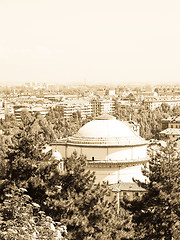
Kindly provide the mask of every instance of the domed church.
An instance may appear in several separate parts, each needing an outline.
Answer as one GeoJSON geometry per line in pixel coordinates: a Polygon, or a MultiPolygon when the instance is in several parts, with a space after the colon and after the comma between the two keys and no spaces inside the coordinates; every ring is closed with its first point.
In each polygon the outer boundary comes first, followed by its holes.
{"type": "Polygon", "coordinates": [[[107,181],[111,184],[118,183],[119,181],[128,182],[132,182],[132,178],[138,179],[142,181],[144,178],[141,172],[142,165],[148,163],[147,148],[147,142],[142,138],[139,135],[132,127],[128,122],[120,121],[114,117],[109,115],[103,115],[82,126],[75,135],[64,139],[60,139],[56,142],[51,144],[54,151],[59,151],[63,158],[70,157],[73,152],[76,151],[78,155],[85,155],[87,159],[87,170],[95,171],[96,179],[96,183],[100,182],[107,181]]]}

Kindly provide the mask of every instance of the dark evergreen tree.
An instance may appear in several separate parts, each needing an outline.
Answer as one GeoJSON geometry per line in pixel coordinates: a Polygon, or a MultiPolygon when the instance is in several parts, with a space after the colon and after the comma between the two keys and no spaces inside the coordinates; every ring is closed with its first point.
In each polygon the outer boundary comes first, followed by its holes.
{"type": "Polygon", "coordinates": [[[26,119],[27,126],[22,126],[18,134],[13,137],[13,144],[9,148],[2,161],[6,164],[2,166],[7,170],[0,174],[0,202],[3,204],[6,199],[6,194],[11,194],[11,189],[20,188],[27,188],[27,194],[31,197],[32,201],[40,205],[40,210],[44,211],[46,216],[50,216],[55,221],[60,222],[67,227],[68,235],[68,239],[131,239],[132,232],[127,223],[129,217],[121,218],[117,215],[115,202],[108,202],[106,199],[108,192],[107,184],[97,185],[94,184],[95,177],[94,173],[87,172],[85,169],[86,161],[85,157],[81,156],[78,157],[75,152],[71,158],[65,159],[65,166],[66,170],[63,174],[58,171],[58,161],[52,159],[51,152],[43,153],[43,146],[45,142],[38,132],[33,130],[35,119],[30,117],[26,119]]]}
{"type": "Polygon", "coordinates": [[[160,148],[155,154],[154,150],[151,154],[151,159],[149,163],[149,169],[145,169],[144,173],[149,179],[148,183],[143,183],[136,180],[139,185],[148,191],[143,195],[142,199],[137,199],[131,202],[125,201],[124,207],[132,212],[133,216],[133,221],[135,233],[135,239],[150,240],[166,240],[179,239],[180,233],[180,167],[180,155],[176,148],[174,143],[169,142],[166,147],[160,148]]]}
{"type": "MultiPolygon", "coordinates": [[[[129,219],[128,216],[121,218],[117,215],[116,202],[114,201],[110,202],[106,200],[109,192],[109,189],[106,183],[94,185],[95,177],[94,173],[85,170],[86,160],[84,156],[78,156],[74,152],[71,157],[65,160],[65,164],[66,172],[61,175],[57,174],[56,168],[54,168],[53,174],[47,174],[43,182],[41,177],[41,185],[38,185],[39,190],[45,186],[46,190],[46,197],[43,201],[44,206],[43,210],[55,220],[59,221],[67,227],[68,239],[110,239],[131,239],[132,234],[132,230],[128,224],[129,219]]],[[[33,193],[35,193],[34,188],[32,185],[33,193]]]]}

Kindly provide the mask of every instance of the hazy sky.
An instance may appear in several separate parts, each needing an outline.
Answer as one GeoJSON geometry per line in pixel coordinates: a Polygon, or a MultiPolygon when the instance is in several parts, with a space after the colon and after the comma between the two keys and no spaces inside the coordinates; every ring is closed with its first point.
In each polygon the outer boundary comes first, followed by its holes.
{"type": "Polygon", "coordinates": [[[143,83],[172,81],[180,83],[180,0],[0,0],[0,83],[22,83],[31,81],[36,82],[77,83],[77,82],[88,83],[107,83],[107,82],[123,84],[133,82],[143,83]]]}

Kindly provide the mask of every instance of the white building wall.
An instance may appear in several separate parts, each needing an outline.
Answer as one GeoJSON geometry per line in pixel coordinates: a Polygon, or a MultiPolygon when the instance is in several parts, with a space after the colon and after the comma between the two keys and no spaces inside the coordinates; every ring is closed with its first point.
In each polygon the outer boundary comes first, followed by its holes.
{"type": "Polygon", "coordinates": [[[66,157],[66,147],[61,145],[52,145],[52,150],[53,152],[57,150],[61,155],[63,159],[64,158],[66,157]]]}
{"type": "Polygon", "coordinates": [[[93,157],[95,161],[96,160],[106,160],[106,157],[107,153],[106,148],[96,148],[75,146],[68,146],[67,149],[67,156],[70,157],[73,152],[76,151],[79,155],[81,154],[86,156],[88,160],[92,160],[93,157]]]}
{"type": "Polygon", "coordinates": [[[132,152],[130,147],[120,147],[122,148],[118,147],[120,148],[108,148],[108,160],[129,160],[133,158],[131,157],[133,157],[131,152],[132,152]]]}
{"type": "Polygon", "coordinates": [[[146,178],[142,173],[142,169],[143,165],[139,165],[137,166],[133,166],[124,168],[116,167],[103,167],[101,166],[100,168],[96,167],[87,167],[87,170],[94,171],[96,176],[96,183],[101,183],[104,181],[108,181],[110,185],[111,184],[118,183],[118,181],[127,182],[133,182],[133,178],[141,181],[145,181],[146,179],[146,178]]]}
{"type": "Polygon", "coordinates": [[[118,161],[116,160],[123,161],[143,159],[146,158],[147,152],[146,153],[147,147],[145,146],[123,147],[87,147],[67,145],[68,146],[57,145],[53,145],[53,150],[57,150],[61,153],[62,157],[70,157],[73,152],[76,151],[78,155],[82,154],[86,156],[88,161],[89,160],[113,160],[118,161]]]}
{"type": "MultiPolygon", "coordinates": [[[[91,147],[70,146],[60,145],[52,145],[53,151],[59,151],[63,158],[70,157],[73,152],[76,151],[78,155],[82,154],[87,156],[87,160],[92,160],[92,157],[94,157],[94,161],[99,160],[117,160],[121,161],[126,160],[135,160],[144,158],[145,159],[147,155],[146,152],[146,146],[123,147],[114,148],[116,147],[109,148],[103,147],[105,148],[91,147]]],[[[141,171],[142,165],[126,167],[118,166],[113,166],[108,163],[106,166],[102,165],[88,165],[86,168],[87,170],[94,171],[96,176],[96,183],[107,181],[111,184],[116,183],[119,181],[128,182],[133,182],[132,178],[138,179],[144,182],[145,178],[141,171]]]]}
{"type": "Polygon", "coordinates": [[[168,128],[180,128],[180,122],[169,122],[168,124],[168,128]]]}
{"type": "Polygon", "coordinates": [[[102,167],[98,168],[92,167],[87,167],[87,170],[91,170],[89,171],[95,172],[95,174],[96,178],[95,183],[102,183],[104,181],[109,182],[109,184],[117,183],[120,178],[120,172],[119,168],[112,168],[102,167]]]}
{"type": "Polygon", "coordinates": [[[133,155],[133,159],[137,159],[146,158],[147,156],[147,145],[143,145],[145,146],[137,146],[132,148],[133,155]]]}

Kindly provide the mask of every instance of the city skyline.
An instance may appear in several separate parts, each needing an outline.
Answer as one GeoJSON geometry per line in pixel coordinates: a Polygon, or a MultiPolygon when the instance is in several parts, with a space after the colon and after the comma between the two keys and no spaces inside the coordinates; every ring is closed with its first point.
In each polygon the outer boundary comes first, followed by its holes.
{"type": "Polygon", "coordinates": [[[80,83],[85,84],[147,84],[180,83],[180,73],[179,69],[180,65],[180,32],[179,28],[180,18],[179,14],[180,6],[180,1],[170,1],[154,0],[149,2],[140,0],[134,1],[117,1],[119,0],[110,1],[106,0],[88,1],[77,0],[57,1],[42,0],[36,1],[8,0],[10,1],[1,1],[0,6],[1,35],[0,44],[0,84],[23,84],[27,82],[42,82],[67,85],[80,83]]]}

